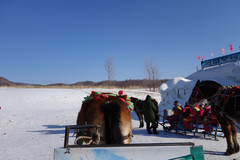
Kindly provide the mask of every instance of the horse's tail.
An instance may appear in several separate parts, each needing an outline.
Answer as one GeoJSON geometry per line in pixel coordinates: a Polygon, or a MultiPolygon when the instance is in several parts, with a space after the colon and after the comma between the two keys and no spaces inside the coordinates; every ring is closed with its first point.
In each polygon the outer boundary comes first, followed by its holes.
{"type": "Polygon", "coordinates": [[[120,122],[120,115],[121,107],[117,102],[113,101],[105,103],[102,106],[103,111],[104,115],[105,125],[105,134],[104,136],[106,144],[122,144],[123,142],[122,137],[123,139],[122,133],[121,135],[120,122]]]}

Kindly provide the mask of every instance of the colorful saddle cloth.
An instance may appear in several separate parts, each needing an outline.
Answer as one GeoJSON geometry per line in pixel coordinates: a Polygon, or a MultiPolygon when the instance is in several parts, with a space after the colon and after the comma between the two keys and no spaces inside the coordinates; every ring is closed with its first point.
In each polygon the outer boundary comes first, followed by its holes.
{"type": "Polygon", "coordinates": [[[132,112],[134,108],[134,104],[131,101],[131,100],[128,95],[123,95],[123,91],[121,89],[118,93],[118,95],[110,93],[105,93],[92,91],[90,95],[91,96],[87,96],[83,98],[85,99],[81,102],[84,103],[90,100],[94,100],[95,101],[102,98],[109,98],[110,96],[119,97],[127,106],[129,110],[130,111],[132,112]]]}

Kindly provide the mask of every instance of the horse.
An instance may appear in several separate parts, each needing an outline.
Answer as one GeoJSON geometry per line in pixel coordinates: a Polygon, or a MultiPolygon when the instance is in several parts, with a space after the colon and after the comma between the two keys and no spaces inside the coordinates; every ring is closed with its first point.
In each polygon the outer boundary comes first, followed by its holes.
{"type": "Polygon", "coordinates": [[[77,125],[96,125],[101,127],[97,131],[93,128],[88,128],[83,132],[77,132],[76,137],[83,136],[90,136],[96,140],[91,141],[88,139],[84,139],[84,142],[88,144],[129,144],[131,140],[132,134],[132,128],[131,117],[130,112],[127,105],[128,105],[127,101],[121,96],[113,95],[111,94],[109,95],[101,93],[102,94],[94,95],[92,92],[91,96],[88,96],[83,103],[81,109],[78,114],[77,121],[77,125]]]}
{"type": "Polygon", "coordinates": [[[225,153],[223,154],[227,155],[231,155],[235,153],[239,152],[239,145],[237,139],[237,133],[235,121],[236,122],[240,124],[240,87],[236,86],[232,86],[222,87],[222,85],[214,81],[206,80],[208,81],[201,81],[201,82],[198,80],[195,85],[189,98],[188,102],[191,106],[192,105],[199,102],[204,99],[206,99],[210,104],[212,109],[213,115],[214,113],[221,126],[227,141],[227,149],[225,153]]]}
{"type": "Polygon", "coordinates": [[[143,128],[144,126],[144,115],[142,109],[142,107],[143,101],[139,99],[134,97],[130,97],[131,101],[134,105],[134,110],[137,115],[140,122],[139,128],[143,128]]]}

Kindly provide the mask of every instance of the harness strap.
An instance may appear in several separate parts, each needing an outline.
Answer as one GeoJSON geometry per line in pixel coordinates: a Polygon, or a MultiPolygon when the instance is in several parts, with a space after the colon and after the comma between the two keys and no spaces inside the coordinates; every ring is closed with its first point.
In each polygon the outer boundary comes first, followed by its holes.
{"type": "Polygon", "coordinates": [[[126,136],[123,136],[122,139],[123,141],[128,139],[134,136],[133,135],[131,132],[126,136]]]}
{"type": "Polygon", "coordinates": [[[228,103],[230,98],[234,98],[235,103],[234,104],[234,110],[237,114],[238,110],[237,112],[237,97],[239,97],[240,95],[234,95],[237,93],[235,92],[238,88],[239,90],[240,88],[239,86],[227,86],[229,87],[224,87],[220,93],[219,94],[216,105],[218,105],[220,108],[220,105],[222,102],[221,109],[224,113],[226,109],[226,104],[228,103]]]}

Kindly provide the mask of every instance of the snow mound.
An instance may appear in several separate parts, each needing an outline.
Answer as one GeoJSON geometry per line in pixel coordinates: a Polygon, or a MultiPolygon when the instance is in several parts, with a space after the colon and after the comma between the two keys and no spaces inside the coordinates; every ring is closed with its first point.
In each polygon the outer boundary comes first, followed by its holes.
{"type": "Polygon", "coordinates": [[[218,66],[206,69],[203,69],[196,72],[186,77],[188,79],[195,80],[195,81],[199,79],[200,80],[212,80],[217,82],[223,85],[223,86],[232,85],[240,85],[240,67],[239,60],[238,62],[230,63],[223,65],[218,66]]]}
{"type": "Polygon", "coordinates": [[[160,105],[172,107],[174,105],[172,105],[175,100],[179,101],[183,106],[187,100],[188,102],[188,97],[189,97],[195,84],[195,81],[194,81],[180,77],[178,77],[173,79],[172,79],[163,84],[159,87],[159,91],[161,95],[161,100],[160,105]]]}
{"type": "Polygon", "coordinates": [[[169,108],[173,108],[173,103],[175,100],[179,101],[184,107],[185,103],[186,102],[187,102],[194,86],[195,86],[197,80],[212,80],[217,82],[224,86],[233,85],[240,85],[240,67],[239,60],[238,62],[230,63],[205,69],[200,70],[192,74],[185,78],[180,77],[172,79],[163,84],[159,87],[159,91],[161,95],[161,100],[160,105],[165,106],[169,108]]]}

